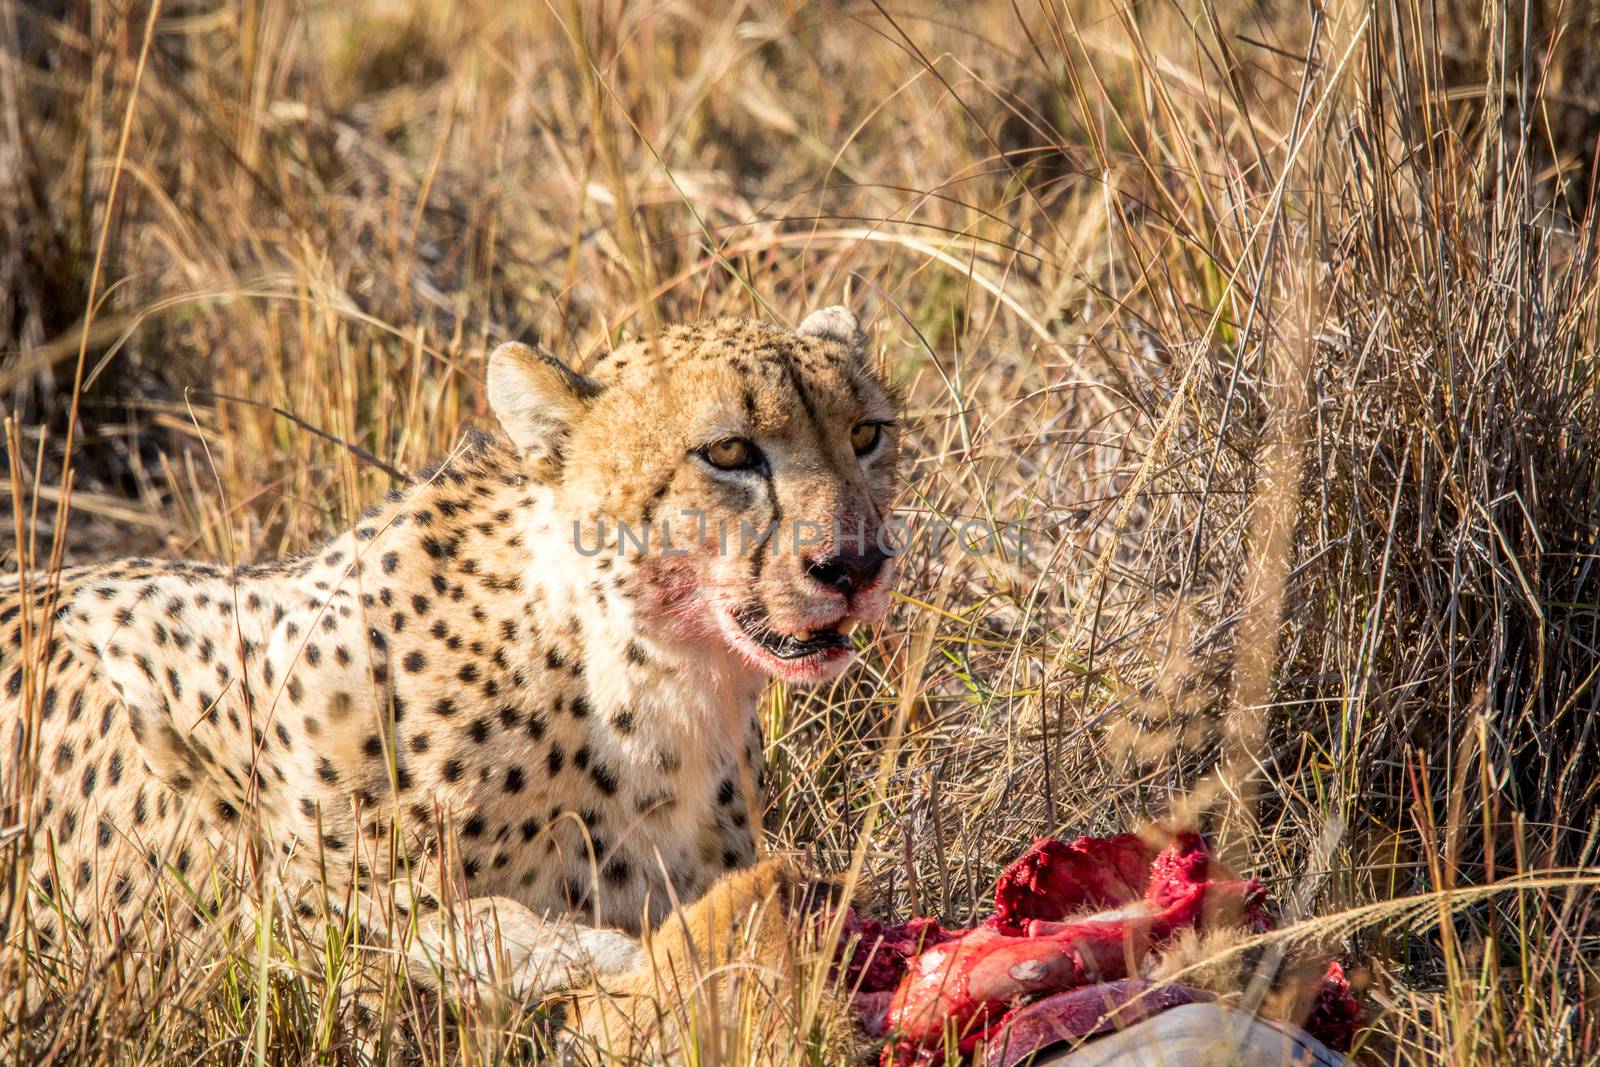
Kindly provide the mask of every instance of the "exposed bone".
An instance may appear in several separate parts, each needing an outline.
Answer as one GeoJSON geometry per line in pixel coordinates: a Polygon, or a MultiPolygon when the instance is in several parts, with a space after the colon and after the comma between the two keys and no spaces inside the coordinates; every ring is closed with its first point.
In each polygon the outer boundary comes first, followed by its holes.
{"type": "Polygon", "coordinates": [[[1043,1055],[1033,1061],[1036,1067],[1233,1067],[1237,1065],[1271,1065],[1275,1067],[1348,1067],[1352,1062],[1296,1027],[1275,1025],[1241,1011],[1210,1003],[1195,1003],[1171,1009],[1127,1029],[1096,1039],[1075,1050],[1043,1055]]]}

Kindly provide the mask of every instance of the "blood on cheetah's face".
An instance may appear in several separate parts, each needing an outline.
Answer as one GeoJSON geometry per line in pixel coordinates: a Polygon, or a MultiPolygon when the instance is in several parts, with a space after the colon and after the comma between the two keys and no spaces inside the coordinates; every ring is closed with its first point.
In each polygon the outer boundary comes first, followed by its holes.
{"type": "Polygon", "coordinates": [[[893,395],[869,365],[865,339],[852,313],[838,306],[813,313],[793,333],[756,321],[730,319],[672,327],[653,338],[620,347],[584,377],[520,345],[504,345],[491,357],[488,384],[495,411],[526,459],[549,470],[562,523],[599,581],[627,591],[640,621],[678,642],[722,642],[751,667],[795,683],[816,683],[835,676],[854,655],[850,635],[859,621],[876,621],[887,609],[895,548],[886,519],[895,484],[898,438],[893,395]]]}

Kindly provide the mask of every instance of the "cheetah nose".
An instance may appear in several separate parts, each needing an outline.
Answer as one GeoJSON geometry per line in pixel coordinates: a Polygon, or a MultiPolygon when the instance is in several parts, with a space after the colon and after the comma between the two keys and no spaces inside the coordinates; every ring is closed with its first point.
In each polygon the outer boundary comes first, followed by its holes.
{"type": "Polygon", "coordinates": [[[808,561],[805,571],[813,580],[834,591],[850,596],[869,585],[878,577],[887,558],[887,553],[875,546],[862,553],[839,553],[820,559],[808,561]]]}

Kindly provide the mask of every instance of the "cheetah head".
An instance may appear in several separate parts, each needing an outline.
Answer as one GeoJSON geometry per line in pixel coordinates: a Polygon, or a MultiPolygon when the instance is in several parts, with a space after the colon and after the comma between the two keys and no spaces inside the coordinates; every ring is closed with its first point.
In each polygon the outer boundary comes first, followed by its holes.
{"type": "Polygon", "coordinates": [[[859,621],[877,621],[887,608],[896,546],[887,513],[896,482],[898,439],[895,401],[868,357],[866,339],[852,313],[839,306],[814,312],[793,331],[738,318],[677,326],[615,350],[587,376],[523,345],[504,344],[490,357],[487,384],[491,405],[526,463],[539,468],[553,495],[560,536],[578,550],[571,563],[597,592],[626,599],[626,608],[659,639],[695,647],[715,641],[750,668],[793,682],[812,685],[836,676],[854,655],[850,635],[859,621]]]}

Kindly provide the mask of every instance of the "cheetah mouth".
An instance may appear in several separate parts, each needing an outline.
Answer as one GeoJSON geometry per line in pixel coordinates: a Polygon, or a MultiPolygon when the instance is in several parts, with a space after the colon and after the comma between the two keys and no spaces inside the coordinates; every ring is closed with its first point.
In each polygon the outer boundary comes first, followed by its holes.
{"type": "Polygon", "coordinates": [[[860,621],[855,615],[846,615],[825,628],[806,630],[795,633],[784,633],[774,629],[766,620],[765,613],[754,610],[743,610],[734,614],[735,621],[743,634],[763,651],[777,659],[788,662],[836,652],[850,651],[850,638],[860,621]]]}

